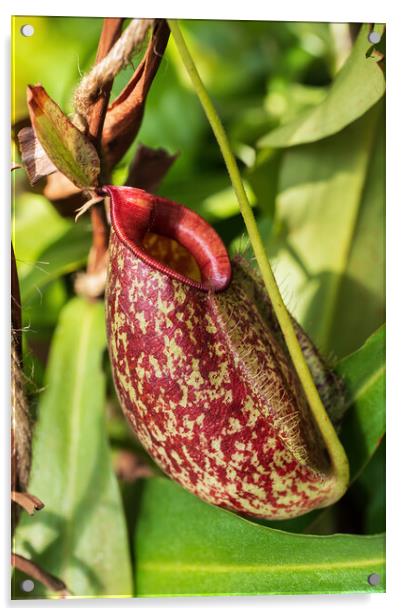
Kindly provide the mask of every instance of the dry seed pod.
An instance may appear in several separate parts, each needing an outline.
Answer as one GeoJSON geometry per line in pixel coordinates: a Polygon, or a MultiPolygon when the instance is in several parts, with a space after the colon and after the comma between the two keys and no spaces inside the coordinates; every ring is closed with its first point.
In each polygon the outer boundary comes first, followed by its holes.
{"type": "MultiPolygon", "coordinates": [[[[245,514],[273,520],[291,518],[330,504],[339,498],[339,490],[323,440],[312,417],[266,295],[259,281],[241,261],[230,262],[223,244],[213,229],[200,217],[183,206],[132,188],[107,186],[104,190],[111,196],[112,229],[106,303],[109,349],[117,392],[128,421],[148,452],[169,476],[205,501],[245,514]]],[[[300,327],[298,332],[322,391],[338,392],[339,384],[326,369],[300,327]]]]}

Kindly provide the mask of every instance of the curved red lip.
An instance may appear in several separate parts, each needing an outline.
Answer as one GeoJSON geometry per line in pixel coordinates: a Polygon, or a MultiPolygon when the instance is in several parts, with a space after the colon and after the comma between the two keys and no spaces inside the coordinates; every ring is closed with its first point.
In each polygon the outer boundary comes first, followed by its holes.
{"type": "Polygon", "coordinates": [[[113,227],[120,240],[141,259],[154,268],[190,286],[201,290],[218,292],[226,289],[230,283],[232,274],[230,260],[224,244],[213,228],[199,215],[182,205],[135,188],[111,186],[107,185],[102,189],[111,197],[111,218],[113,227]],[[197,263],[201,274],[201,282],[192,279],[176,271],[155,259],[145,252],[142,245],[144,237],[147,232],[153,232],[159,235],[175,240],[190,252],[197,263]]]}

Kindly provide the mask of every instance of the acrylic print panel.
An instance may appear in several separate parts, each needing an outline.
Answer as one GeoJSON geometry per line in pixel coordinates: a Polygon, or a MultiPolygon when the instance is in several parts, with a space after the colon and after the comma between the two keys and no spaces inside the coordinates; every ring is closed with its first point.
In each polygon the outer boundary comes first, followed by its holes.
{"type": "Polygon", "coordinates": [[[75,597],[128,597],[385,592],[385,580],[384,131],[385,25],[233,21],[181,21],[19,16],[13,19],[12,75],[13,180],[12,335],[13,570],[12,595],[15,599],[75,597]]]}

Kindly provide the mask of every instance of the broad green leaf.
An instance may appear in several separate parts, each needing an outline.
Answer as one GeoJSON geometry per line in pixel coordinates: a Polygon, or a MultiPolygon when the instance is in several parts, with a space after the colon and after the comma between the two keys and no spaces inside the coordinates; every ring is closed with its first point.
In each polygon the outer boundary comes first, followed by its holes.
{"type": "Polygon", "coordinates": [[[254,164],[247,174],[247,178],[255,195],[255,199],[259,207],[262,211],[265,217],[272,221],[275,210],[275,203],[278,186],[278,181],[282,159],[280,151],[268,149],[260,151],[254,164]]]}
{"type": "MultiPolygon", "coordinates": [[[[258,144],[261,147],[286,147],[316,141],[337,133],[367,112],[383,96],[385,89],[385,80],[383,72],[376,59],[370,55],[372,45],[367,38],[371,28],[367,24],[362,26],[360,32],[350,56],[337,75],[329,90],[325,99],[319,104],[289,123],[274,130],[260,140],[258,144]]],[[[380,34],[384,34],[384,26],[380,25],[375,28],[380,34]]]]}
{"type": "MultiPolygon", "coordinates": [[[[45,509],[33,517],[23,515],[17,530],[14,549],[18,553],[32,558],[48,571],[62,579],[74,596],[89,597],[132,596],[132,578],[125,522],[119,490],[112,468],[105,423],[105,379],[102,369],[102,359],[106,344],[103,304],[76,298],[70,301],[63,310],[52,344],[46,375],[46,386],[39,403],[39,417],[34,433],[33,458],[29,491],[39,497],[45,504],[45,509]]],[[[18,595],[19,589],[17,576],[13,594],[18,595]]],[[[46,591],[37,584],[37,597],[46,591]]]]}
{"type": "Polygon", "coordinates": [[[59,215],[51,203],[41,195],[25,192],[16,196],[13,205],[13,241],[19,277],[24,277],[33,265],[42,251],[57,239],[73,224],[59,215]]]}
{"type": "Polygon", "coordinates": [[[85,264],[91,243],[91,234],[87,223],[78,222],[71,227],[43,251],[37,258],[36,262],[26,271],[20,281],[22,303],[27,302],[46,285],[59,277],[73,272],[85,264]]]}
{"type": "Polygon", "coordinates": [[[369,338],[359,350],[345,358],[338,364],[337,371],[344,379],[347,392],[347,412],[342,425],[341,438],[350,462],[351,479],[353,481],[366,465],[377,449],[385,433],[385,325],[369,338]]]}
{"type": "Polygon", "coordinates": [[[327,96],[328,88],[324,87],[311,86],[299,83],[290,83],[282,78],[277,78],[270,81],[267,96],[264,102],[264,106],[270,117],[275,118],[275,125],[270,127],[271,131],[277,128],[278,124],[283,125],[287,125],[292,121],[299,118],[303,114],[322,103],[327,96]]]}
{"type": "Polygon", "coordinates": [[[309,532],[309,528],[315,521],[318,516],[322,515],[322,510],[313,510],[313,511],[298,517],[285,520],[273,521],[254,518],[250,517],[250,521],[263,526],[292,533],[298,533],[309,532]]]}
{"type": "Polygon", "coordinates": [[[386,445],[384,436],[380,445],[360,476],[356,484],[359,491],[359,498],[365,505],[363,513],[363,532],[366,534],[384,532],[386,527],[386,445]]]}
{"type": "Polygon", "coordinates": [[[65,282],[61,279],[56,279],[48,285],[39,293],[33,296],[27,304],[22,304],[23,344],[23,359],[24,371],[28,378],[26,386],[28,391],[31,395],[31,412],[37,403],[37,395],[43,386],[44,370],[44,362],[46,362],[47,349],[49,344],[49,339],[53,333],[61,311],[68,300],[68,295],[65,282]]]}
{"type": "Polygon", "coordinates": [[[38,401],[38,395],[42,388],[44,383],[46,356],[50,338],[54,331],[61,311],[68,300],[68,294],[65,282],[61,279],[56,279],[48,285],[39,293],[33,296],[28,303],[22,305],[23,341],[23,360],[24,372],[27,377],[26,391],[30,401],[30,412],[35,418],[38,401]]]}
{"type": "Polygon", "coordinates": [[[22,305],[23,324],[26,329],[25,334],[34,339],[48,340],[49,336],[52,332],[57,323],[60,313],[69,298],[69,294],[64,279],[58,278],[44,287],[41,292],[33,295],[27,304],[22,305]]]}
{"type": "Polygon", "coordinates": [[[382,535],[367,536],[335,535],[327,537],[289,534],[260,526],[222,509],[206,504],[169,480],[159,478],[144,481],[134,538],[136,595],[143,596],[242,595],[269,594],[378,592],[384,592],[384,563],[385,541],[382,535]],[[381,584],[375,587],[369,586],[367,578],[373,571],[381,575],[381,584]]]}
{"type": "MultiPolygon", "coordinates": [[[[381,104],[335,136],[316,143],[292,148],[284,153],[279,182],[279,192],[276,205],[277,258],[274,264],[276,276],[291,311],[322,351],[342,357],[358,348],[384,321],[385,205],[384,156],[384,122],[381,104]]],[[[273,242],[271,238],[267,253],[272,254],[273,242]]]]}
{"type": "Polygon", "coordinates": [[[76,127],[63,112],[60,108],[48,95],[41,85],[28,86],[27,100],[30,118],[37,137],[48,156],[57,168],[76,185],[82,188],[95,187],[99,184],[100,161],[95,147],[89,139],[82,133],[76,127]]]}

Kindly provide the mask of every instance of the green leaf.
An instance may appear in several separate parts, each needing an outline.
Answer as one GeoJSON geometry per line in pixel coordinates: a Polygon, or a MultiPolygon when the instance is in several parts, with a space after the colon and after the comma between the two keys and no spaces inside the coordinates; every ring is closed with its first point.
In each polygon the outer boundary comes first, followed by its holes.
{"type": "Polygon", "coordinates": [[[44,370],[44,362],[46,362],[47,349],[49,345],[49,340],[54,331],[61,311],[68,300],[68,295],[65,282],[61,279],[57,279],[45,287],[42,292],[33,296],[27,304],[22,304],[23,346],[23,359],[24,371],[28,378],[26,386],[26,390],[30,399],[30,409],[33,413],[38,400],[37,395],[43,386],[44,370]]]}
{"type": "Polygon", "coordinates": [[[28,302],[36,293],[40,293],[43,287],[59,277],[73,272],[85,264],[91,244],[91,236],[90,229],[86,223],[78,222],[72,226],[41,253],[20,280],[22,302],[28,302]]]}
{"type": "Polygon", "coordinates": [[[57,278],[43,289],[43,291],[32,296],[27,304],[22,305],[22,309],[23,323],[26,328],[25,335],[34,339],[48,341],[49,336],[53,331],[57,324],[60,312],[69,298],[65,282],[63,279],[57,278]]]}
{"type": "MultiPolygon", "coordinates": [[[[275,265],[275,273],[291,311],[323,353],[334,353],[340,358],[355,350],[384,322],[385,204],[384,153],[384,120],[380,103],[360,119],[335,136],[313,144],[291,148],[284,153],[280,177],[275,220],[277,251],[275,265]]],[[[269,255],[273,250],[271,239],[269,255]]]]}
{"type": "Polygon", "coordinates": [[[363,532],[368,534],[375,533],[384,532],[386,527],[386,449],[385,436],[380,445],[360,476],[356,484],[357,488],[363,492],[363,494],[359,493],[359,501],[366,503],[363,514],[363,532]]]}
{"type": "Polygon", "coordinates": [[[96,149],[90,140],[82,133],[77,128],[62,111],[58,105],[50,98],[42,86],[28,86],[27,100],[31,121],[37,137],[48,156],[58,169],[77,186],[83,188],[94,187],[99,184],[100,162],[96,149]]]}
{"type": "Polygon", "coordinates": [[[274,530],[252,523],[232,513],[207,504],[167,479],[153,479],[144,481],[134,539],[136,591],[139,596],[243,595],[270,594],[375,592],[384,592],[384,558],[385,544],[383,535],[370,536],[336,535],[325,537],[292,534],[274,530]],[[374,572],[381,574],[381,584],[375,587],[368,585],[367,577],[374,572]]]}
{"type": "Polygon", "coordinates": [[[23,278],[29,271],[39,256],[48,246],[59,238],[71,225],[69,221],[59,215],[52,204],[41,195],[25,192],[16,196],[13,205],[13,241],[19,277],[23,278]]]}
{"type": "Polygon", "coordinates": [[[263,526],[292,533],[309,533],[310,526],[313,525],[318,516],[322,516],[322,510],[313,510],[308,513],[298,517],[284,520],[273,521],[249,517],[250,521],[263,526]]]}
{"type": "Polygon", "coordinates": [[[271,80],[269,84],[269,90],[265,102],[265,107],[269,114],[269,117],[275,120],[275,125],[269,127],[270,131],[277,129],[278,125],[287,125],[292,121],[299,118],[303,114],[322,103],[328,93],[328,87],[320,87],[302,84],[303,83],[290,83],[282,77],[278,77],[271,80]]]}
{"type": "Polygon", "coordinates": [[[257,203],[263,214],[271,220],[273,219],[275,210],[275,203],[278,186],[278,181],[281,163],[281,153],[277,151],[269,149],[265,149],[259,153],[254,165],[247,173],[247,178],[255,195],[257,203]]]}
{"type": "Polygon", "coordinates": [[[341,439],[349,459],[352,482],[359,475],[377,449],[385,433],[385,325],[369,338],[360,349],[340,362],[337,367],[337,371],[344,379],[347,391],[347,407],[348,411],[342,424],[341,439]]]}
{"type": "MultiPolygon", "coordinates": [[[[35,429],[32,467],[29,491],[39,497],[45,504],[45,509],[33,517],[23,515],[16,534],[15,549],[18,553],[32,558],[45,569],[63,580],[74,596],[132,596],[132,578],[124,515],[118,485],[112,469],[105,423],[105,379],[101,366],[106,344],[103,303],[88,303],[82,299],[73,299],[64,308],[53,341],[46,376],[46,386],[40,401],[38,422],[35,429]]],[[[45,590],[37,585],[37,593],[43,596],[45,590]]],[[[18,594],[18,584],[13,591],[18,594]]]]}
{"type": "MultiPolygon", "coordinates": [[[[274,130],[260,140],[258,144],[261,147],[286,147],[316,141],[337,133],[360,117],[379,101],[385,90],[385,80],[383,72],[375,59],[368,54],[372,46],[368,39],[370,28],[366,23],[361,29],[353,49],[348,59],[337,75],[329,90],[327,97],[319,104],[289,123],[274,130]]],[[[381,35],[384,31],[384,25],[375,27],[381,35]]]]}

